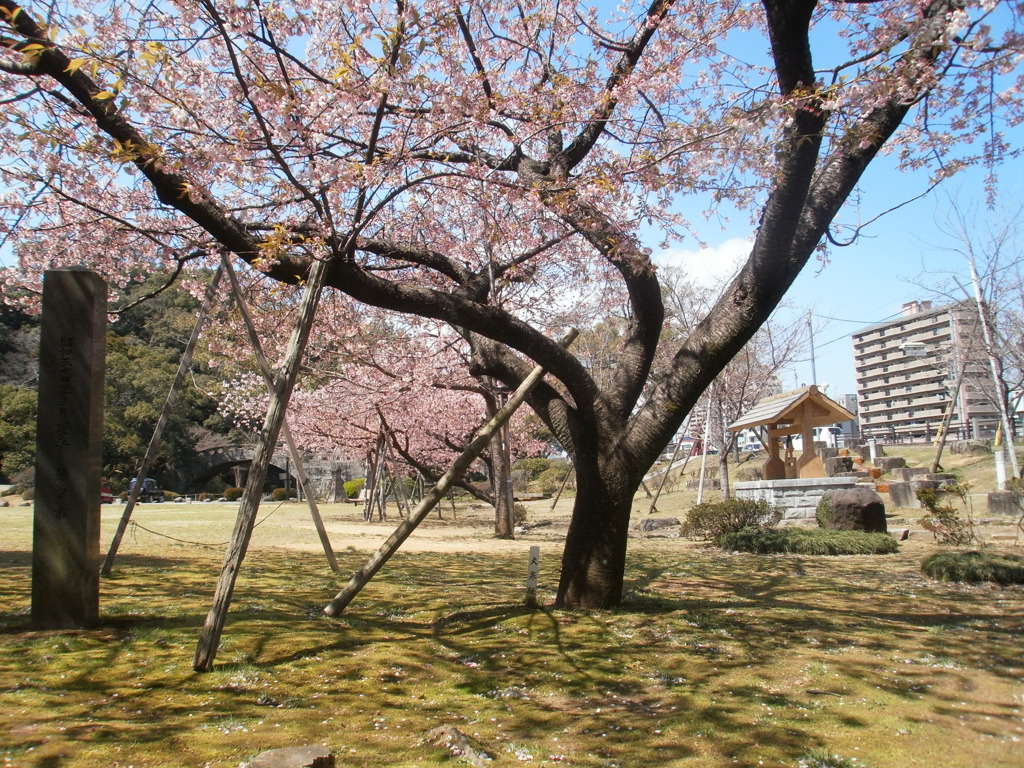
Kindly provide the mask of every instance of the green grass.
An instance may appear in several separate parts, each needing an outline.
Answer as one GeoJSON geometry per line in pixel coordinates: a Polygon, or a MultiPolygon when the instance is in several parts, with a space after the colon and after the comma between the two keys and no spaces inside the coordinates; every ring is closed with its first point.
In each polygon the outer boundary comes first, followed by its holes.
{"type": "MultiPolygon", "coordinates": [[[[243,567],[213,673],[195,674],[191,660],[220,566],[221,553],[139,534],[127,538],[113,578],[102,582],[101,625],[82,632],[38,632],[28,629],[31,559],[24,547],[0,550],[0,767],[36,768],[185,767],[235,768],[265,750],[297,744],[327,744],[343,766],[462,766],[428,737],[438,726],[453,725],[495,756],[494,766],[668,766],[675,768],[841,765],[899,768],[983,765],[987,768],[1019,767],[1024,667],[1018,646],[1024,623],[1024,593],[1018,588],[973,587],[927,580],[919,572],[920,554],[902,552],[885,558],[728,555],[676,540],[634,541],[628,563],[625,604],[615,612],[585,614],[522,606],[527,553],[399,553],[340,618],[327,620],[320,611],[367,554],[339,549],[344,576],[331,574],[321,553],[262,547],[256,540],[243,567]]],[[[561,548],[550,540],[541,546],[541,604],[552,600],[561,548]]]]}
{"type": "Polygon", "coordinates": [[[921,563],[921,571],[929,577],[943,581],[960,582],[990,582],[1003,585],[1024,584],[1024,557],[989,550],[949,551],[938,552],[928,556],[921,563]]]}
{"type": "Polygon", "coordinates": [[[716,537],[715,544],[725,550],[747,552],[758,554],[846,555],[866,555],[891,554],[898,551],[898,544],[891,536],[881,533],[870,533],[859,531],[842,531],[788,527],[776,529],[747,528],[740,531],[723,533],[716,537]]]}

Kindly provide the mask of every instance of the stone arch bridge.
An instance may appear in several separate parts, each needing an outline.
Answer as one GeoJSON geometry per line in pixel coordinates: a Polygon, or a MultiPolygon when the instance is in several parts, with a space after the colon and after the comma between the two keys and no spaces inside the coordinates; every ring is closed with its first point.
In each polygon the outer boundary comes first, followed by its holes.
{"type": "MultiPolygon", "coordinates": [[[[175,477],[176,484],[183,493],[199,488],[211,479],[231,468],[240,468],[246,474],[255,454],[256,445],[234,445],[214,448],[198,452],[186,465],[179,467],[175,477]]],[[[302,460],[308,476],[318,498],[329,502],[343,500],[345,496],[343,486],[345,481],[363,475],[363,468],[359,462],[334,460],[303,453],[302,460]]],[[[275,471],[283,479],[286,474],[290,476],[289,484],[294,488],[297,484],[294,467],[286,450],[281,447],[271,457],[271,478],[275,471]]]]}

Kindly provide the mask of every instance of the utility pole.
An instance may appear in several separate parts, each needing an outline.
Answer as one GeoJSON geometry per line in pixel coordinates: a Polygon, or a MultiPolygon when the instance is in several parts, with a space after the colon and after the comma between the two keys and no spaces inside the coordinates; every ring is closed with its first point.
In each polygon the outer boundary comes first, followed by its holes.
{"type": "Polygon", "coordinates": [[[811,376],[811,384],[817,384],[816,367],[814,340],[814,336],[811,310],[808,310],[807,315],[807,324],[809,336],[810,350],[811,376]]]}

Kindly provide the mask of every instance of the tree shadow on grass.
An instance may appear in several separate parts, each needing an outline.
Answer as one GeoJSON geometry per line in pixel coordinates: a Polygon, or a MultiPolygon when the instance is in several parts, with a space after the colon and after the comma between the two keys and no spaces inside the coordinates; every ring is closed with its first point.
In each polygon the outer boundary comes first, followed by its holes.
{"type": "MultiPolygon", "coordinates": [[[[124,571],[109,583],[107,635],[53,636],[45,642],[3,634],[11,662],[51,672],[44,681],[22,673],[21,689],[57,709],[43,716],[52,728],[59,722],[87,743],[102,744],[116,733],[152,747],[195,735],[196,714],[204,724],[260,719],[270,712],[300,712],[316,693],[346,713],[346,738],[378,739],[350,707],[355,700],[370,711],[415,713],[421,723],[479,709],[480,731],[494,717],[503,720],[502,734],[530,745],[558,734],[610,762],[627,765],[631,754],[657,755],[648,765],[692,758],[703,749],[749,763],[751,744],[767,747],[793,761],[809,749],[824,749],[822,718],[842,729],[866,730],[872,714],[860,704],[865,697],[892,695],[924,724],[932,714],[964,714],[948,694],[930,694],[927,687],[943,679],[970,684],[971,669],[935,669],[949,658],[1008,680],[1013,676],[1011,655],[1020,615],[993,610],[991,600],[1005,598],[1008,609],[1022,602],[1019,593],[926,586],[916,577],[870,573],[871,562],[826,563],[777,559],[709,558],[647,560],[635,568],[627,603],[617,612],[575,613],[520,605],[522,559],[472,557],[454,566],[446,556],[414,556],[381,573],[370,589],[338,619],[320,615],[324,588],[332,585],[317,557],[276,553],[254,559],[242,574],[214,672],[196,676],[188,665],[217,570],[212,558],[187,562],[171,558],[124,559],[124,571]],[[65,652],[75,672],[55,685],[52,678],[65,652]],[[60,709],[70,704],[91,714],[62,723],[60,709]],[[821,672],[792,666],[793,655],[806,655],[821,672]],[[820,722],[812,727],[789,715],[806,711],[820,722]],[[135,674],[143,685],[137,691],[122,678],[135,674]],[[198,709],[214,699],[217,709],[198,709]],[[54,690],[67,699],[50,701],[54,690]]],[[[1013,714],[979,703],[970,714],[1010,718],[1013,714]]],[[[979,734],[992,725],[970,724],[979,734]]]]}

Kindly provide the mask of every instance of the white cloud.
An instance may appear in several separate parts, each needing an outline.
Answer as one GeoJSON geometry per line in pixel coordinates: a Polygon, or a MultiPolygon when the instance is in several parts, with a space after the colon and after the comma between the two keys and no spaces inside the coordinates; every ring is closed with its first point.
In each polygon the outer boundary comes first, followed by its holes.
{"type": "Polygon", "coordinates": [[[732,238],[721,243],[716,246],[694,250],[675,248],[659,252],[653,255],[656,263],[660,265],[682,267],[697,284],[707,287],[718,287],[729,281],[737,272],[750,252],[752,245],[750,241],[739,238],[732,238]]]}

